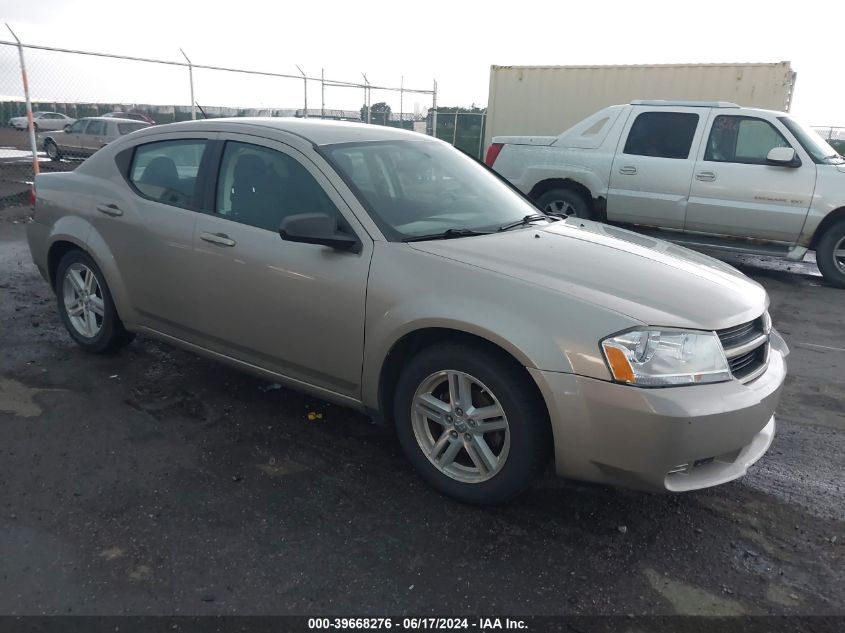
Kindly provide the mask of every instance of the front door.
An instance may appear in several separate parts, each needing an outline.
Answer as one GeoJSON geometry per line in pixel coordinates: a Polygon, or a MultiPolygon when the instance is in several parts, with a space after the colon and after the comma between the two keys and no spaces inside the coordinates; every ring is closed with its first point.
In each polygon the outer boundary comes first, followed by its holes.
{"type": "Polygon", "coordinates": [[[57,133],[55,137],[62,152],[70,157],[76,157],[83,156],[81,138],[89,121],[87,118],[74,122],[66,131],[57,133]]]}
{"type": "Polygon", "coordinates": [[[89,121],[84,133],[80,135],[80,141],[81,151],[86,155],[91,155],[103,146],[106,142],[105,137],[106,121],[93,119],[89,121]]]}
{"type": "Polygon", "coordinates": [[[626,124],[612,164],[607,202],[607,218],[611,221],[651,226],[683,229],[695,157],[708,110],[704,108],[652,108],[636,105],[626,124]]]}
{"type": "Polygon", "coordinates": [[[366,287],[373,244],[324,174],[306,156],[284,144],[235,134],[226,134],[221,156],[213,213],[200,215],[195,230],[195,242],[199,323],[207,348],[294,379],[358,399],[363,354],[366,287]],[[343,252],[324,246],[283,241],[279,234],[279,224],[288,215],[317,212],[337,217],[339,228],[358,236],[362,243],[361,253],[343,252]]]}
{"type": "Polygon", "coordinates": [[[793,243],[798,239],[810,206],[816,180],[816,166],[798,143],[788,140],[791,136],[778,121],[752,116],[725,114],[715,110],[708,124],[707,142],[700,152],[691,189],[685,227],[686,231],[761,239],[793,243]],[[793,147],[800,159],[800,165],[787,167],[766,164],[766,155],[774,147],[793,147]]]}

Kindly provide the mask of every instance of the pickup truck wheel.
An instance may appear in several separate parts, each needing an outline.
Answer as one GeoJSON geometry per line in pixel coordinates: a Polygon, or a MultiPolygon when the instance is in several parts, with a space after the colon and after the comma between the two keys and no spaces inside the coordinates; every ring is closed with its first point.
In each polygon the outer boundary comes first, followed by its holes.
{"type": "Polygon", "coordinates": [[[118,315],[102,273],[94,261],[86,254],[80,250],[71,250],[64,255],[58,265],[55,288],[60,316],[67,330],[76,343],[87,351],[100,354],[113,352],[130,342],[135,337],[125,329],[118,315]]]}
{"type": "Polygon", "coordinates": [[[539,196],[536,201],[537,206],[546,214],[564,217],[574,216],[585,219],[590,219],[591,216],[589,204],[581,194],[571,189],[553,189],[539,196]]]}
{"type": "Polygon", "coordinates": [[[818,242],[816,250],[816,259],[818,267],[826,281],[839,288],[845,288],[845,219],[836,223],[827,230],[818,242]]]}
{"type": "Polygon", "coordinates": [[[439,491],[465,502],[477,504],[493,504],[505,502],[524,490],[547,463],[551,444],[550,424],[545,406],[527,375],[505,359],[487,350],[460,344],[442,344],[427,349],[413,358],[403,369],[396,390],[394,416],[399,441],[408,458],[425,480],[439,491]]]}

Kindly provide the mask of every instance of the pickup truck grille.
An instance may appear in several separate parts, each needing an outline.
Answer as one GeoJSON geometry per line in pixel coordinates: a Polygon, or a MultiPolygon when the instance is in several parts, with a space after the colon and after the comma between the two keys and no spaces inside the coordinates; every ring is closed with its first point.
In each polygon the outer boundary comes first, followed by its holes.
{"type": "Polygon", "coordinates": [[[768,365],[769,349],[769,333],[771,329],[771,322],[767,312],[755,320],[735,326],[716,331],[725,352],[732,375],[743,383],[749,382],[757,378],[764,373],[768,365]]]}

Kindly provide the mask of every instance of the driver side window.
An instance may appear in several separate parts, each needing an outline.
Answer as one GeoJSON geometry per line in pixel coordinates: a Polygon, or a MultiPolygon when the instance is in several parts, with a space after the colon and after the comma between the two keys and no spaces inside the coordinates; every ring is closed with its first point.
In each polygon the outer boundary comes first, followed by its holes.
{"type": "Polygon", "coordinates": [[[88,122],[87,120],[80,120],[73,123],[70,127],[69,132],[76,134],[81,134],[88,122]]]}
{"type": "Polygon", "coordinates": [[[777,147],[791,147],[781,133],[769,122],[759,118],[740,116],[721,115],[716,117],[713,123],[704,157],[705,161],[765,165],[767,156],[770,150],[777,147]]]}

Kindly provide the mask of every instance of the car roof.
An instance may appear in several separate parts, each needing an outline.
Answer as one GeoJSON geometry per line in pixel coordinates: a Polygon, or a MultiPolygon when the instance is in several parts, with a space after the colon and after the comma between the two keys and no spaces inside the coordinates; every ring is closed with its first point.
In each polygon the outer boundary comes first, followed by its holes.
{"type": "Polygon", "coordinates": [[[97,116],[95,117],[82,117],[76,120],[78,121],[89,120],[100,120],[108,122],[111,121],[123,122],[136,123],[150,125],[150,124],[146,122],[133,119],[127,119],[116,117],[111,117],[97,116]]]}
{"type": "Polygon", "coordinates": [[[237,132],[239,128],[243,129],[261,127],[290,133],[298,136],[315,145],[324,145],[357,142],[397,140],[434,140],[430,137],[422,134],[380,125],[338,121],[333,121],[287,117],[237,117],[235,118],[218,118],[203,120],[181,122],[155,126],[156,132],[201,131],[228,131],[237,132]]]}

